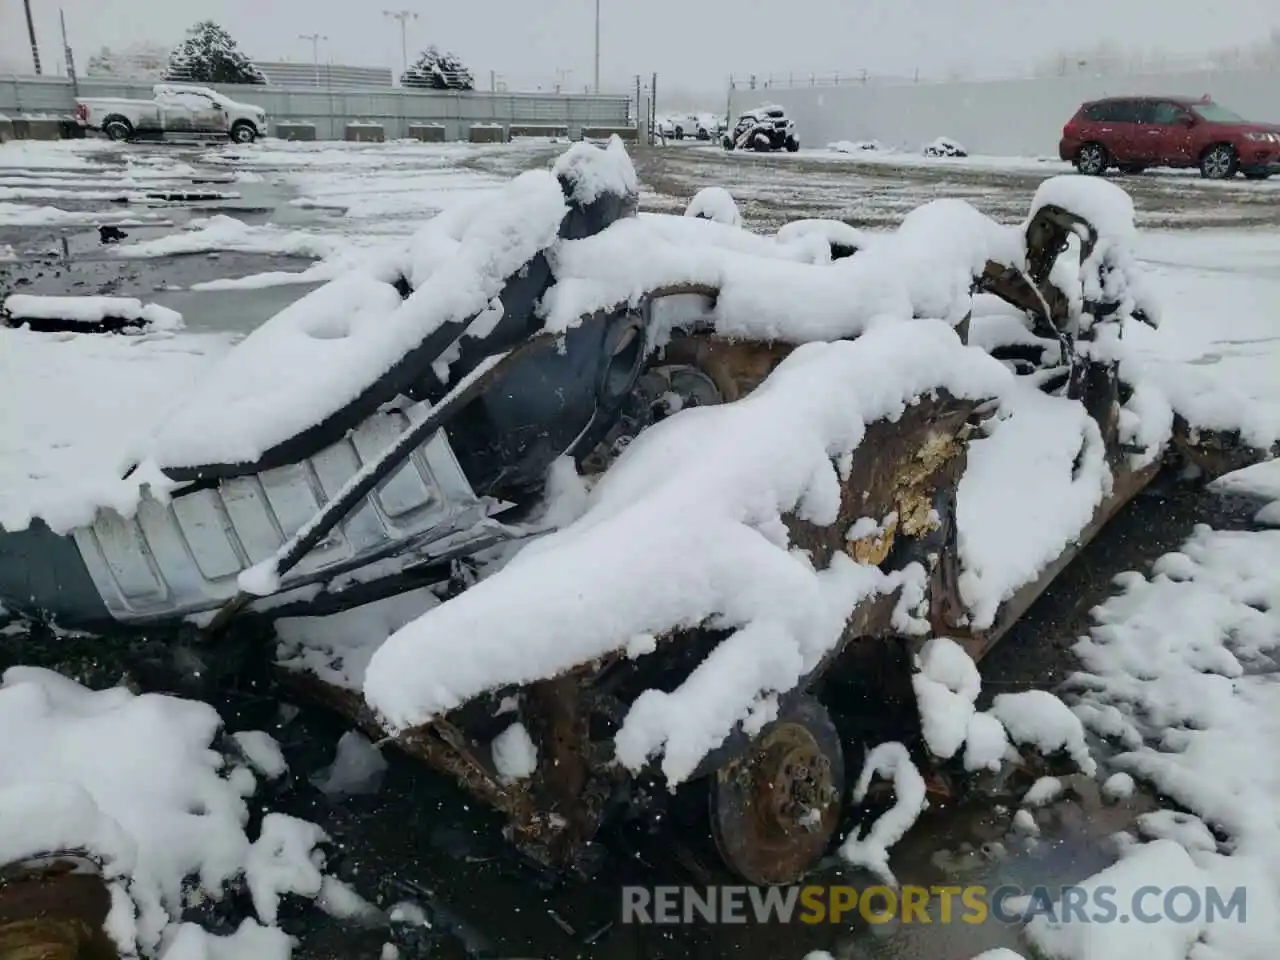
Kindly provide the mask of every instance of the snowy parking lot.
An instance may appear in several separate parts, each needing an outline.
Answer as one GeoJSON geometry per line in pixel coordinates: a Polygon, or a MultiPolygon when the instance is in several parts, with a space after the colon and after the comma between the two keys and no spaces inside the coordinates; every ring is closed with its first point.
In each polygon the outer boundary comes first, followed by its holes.
{"type": "MultiPolygon", "coordinates": [[[[102,640],[50,634],[17,618],[3,630],[0,725],[0,864],[54,849],[87,848],[111,863],[110,938],[174,960],[383,955],[630,956],[897,957],[967,960],[991,948],[1070,960],[1270,958],[1280,946],[1280,769],[1269,762],[1280,727],[1280,460],[1230,474],[1207,490],[1159,487],[1130,506],[1063,576],[978,671],[956,644],[931,643],[916,675],[925,737],[938,757],[971,755],[970,772],[1001,767],[1006,740],[1066,751],[1073,772],[1034,780],[1006,769],[959,802],[925,806],[925,781],[890,750],[871,754],[915,827],[852,835],[814,881],[913,884],[1110,884],[1122,899],[1144,885],[1248,890],[1248,922],[1128,924],[882,925],[654,930],[617,925],[616,883],[690,883],[677,835],[627,836],[609,884],[552,883],[506,854],[497,824],[440,777],[366,741],[323,712],[298,708],[265,677],[230,688],[187,687],[180,698],[147,693],[146,670],[100,654],[102,640]],[[1062,695],[1039,711],[1017,694],[1038,687],[1062,695]],[[240,893],[220,905],[201,895],[235,883],[240,893]],[[996,729],[994,756],[974,731],[996,729]],[[41,668],[68,665],[80,684],[41,668]]],[[[518,173],[549,167],[566,145],[289,144],[270,141],[247,147],[131,147],[94,142],[0,145],[0,301],[13,294],[123,297],[181,315],[136,337],[0,330],[0,530],[22,530],[38,517],[58,532],[91,522],[96,507],[134,508],[139,480],[125,476],[158,436],[173,447],[211,442],[197,417],[164,434],[162,425],[249,332],[325,282],[411,255],[436,265],[448,234],[418,230],[435,217],[452,224],[494,199],[518,173]]],[[[1280,435],[1280,184],[1211,183],[1159,172],[1114,179],[1134,199],[1136,269],[1161,314],[1159,330],[1139,329],[1119,349],[1146,391],[1130,404],[1136,419],[1184,416],[1267,449],[1280,435]]],[[[796,219],[836,219],[878,238],[927,201],[958,197],[1005,226],[1022,223],[1038,186],[1066,165],[1024,158],[934,159],[812,151],[764,157],[688,145],[634,152],[642,212],[681,213],[701,187],[725,186],[748,228],[765,235],[796,219]]],[[[477,651],[525,636],[529,616],[554,617],[556,576],[646,575],[634,557],[572,567],[570,540],[561,567],[535,550],[467,605],[432,610],[435,629],[471,630],[469,658],[419,642],[413,594],[359,625],[360,644],[336,622],[296,617],[280,627],[278,655],[346,679],[406,728],[429,719],[474,678],[480,693],[501,670],[466,674],[477,651]],[[490,598],[516,597],[508,612],[490,598]]],[[[991,560],[982,575],[992,583],[1021,563],[1025,530],[1002,528],[1001,510],[1051,529],[1097,501],[1042,503],[1031,488],[1062,452],[1046,443],[1043,464],[967,495],[992,532],[966,548],[991,560]]],[[[710,685],[651,698],[619,735],[620,758],[667,749],[664,770],[674,782],[697,763],[703,729],[671,721],[738,709],[710,685]]],[[[579,539],[588,544],[633,502],[665,501],[687,510],[690,496],[639,472],[602,486],[579,539]]],[[[779,410],[767,440],[803,456],[803,379],[831,376],[819,362],[793,366],[758,407],[779,410]]],[[[609,651],[589,649],[594,626],[631,630],[642,656],[645,618],[633,610],[598,610],[598,620],[560,623],[561,670],[609,651]]],[[[692,580],[713,576],[676,550],[715,526],[712,511],[690,513],[685,539],[634,539],[692,580]]],[[[821,326],[841,305],[818,294],[776,306],[784,321],[821,326]]],[[[978,394],[1000,378],[980,365],[947,368],[946,388],[978,394]]],[[[624,244],[556,264],[566,273],[642,256],[624,244]]],[[[867,423],[899,401],[852,390],[824,395],[866,405],[867,423]]],[[[511,777],[528,762],[522,739],[493,746],[511,777]]],[[[686,451],[729,448],[723,418],[686,451]]],[[[688,595],[646,593],[694,623],[688,595]]],[[[586,282],[562,311],[594,309],[586,282]]],[[[154,637],[117,642],[155,660],[154,637]]],[[[849,358],[872,381],[876,357],[865,351],[849,358]]],[[[868,322],[866,351],[894,342],[868,322]]],[[[708,467],[688,489],[722,478],[708,467]]],[[[197,656],[188,673],[219,673],[197,656]]],[[[517,657],[502,682],[521,681],[517,657]]]]}

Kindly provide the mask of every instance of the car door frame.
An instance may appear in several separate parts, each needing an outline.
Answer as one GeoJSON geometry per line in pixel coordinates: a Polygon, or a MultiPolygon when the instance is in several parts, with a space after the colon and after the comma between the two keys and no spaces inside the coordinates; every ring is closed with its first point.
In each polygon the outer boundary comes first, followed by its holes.
{"type": "Polygon", "coordinates": [[[1159,127],[1161,132],[1158,142],[1160,146],[1160,153],[1150,164],[1154,165],[1182,167],[1196,165],[1196,155],[1193,130],[1195,117],[1185,104],[1165,99],[1152,99],[1152,125],[1159,127]],[[1167,123],[1159,118],[1158,112],[1161,107],[1172,107],[1172,119],[1167,123]],[[1183,121],[1189,117],[1194,123],[1188,124],[1183,121]]]}

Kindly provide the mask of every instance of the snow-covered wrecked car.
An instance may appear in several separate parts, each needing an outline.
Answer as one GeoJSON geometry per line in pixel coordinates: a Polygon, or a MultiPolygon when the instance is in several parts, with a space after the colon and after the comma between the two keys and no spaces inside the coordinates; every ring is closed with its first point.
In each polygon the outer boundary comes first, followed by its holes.
{"type": "Polygon", "coordinates": [[[968,153],[962,145],[955,141],[945,137],[939,137],[922,147],[922,154],[927,157],[938,158],[950,157],[955,158],[962,158],[967,157],[968,153]]]}
{"type": "Polygon", "coordinates": [[[200,620],[214,643],[236,613],[278,619],[275,656],[285,681],[444,772],[509,818],[513,841],[542,862],[572,866],[619,808],[662,810],[670,787],[704,784],[713,833],[726,864],[754,883],[797,879],[829,847],[845,795],[845,744],[830,711],[876,713],[887,694],[872,677],[897,677],[930,637],[950,637],[977,659],[1006,631],[1078,550],[1171,459],[1217,473],[1265,456],[1275,438],[1222,422],[1223,403],[1185,401],[1143,363],[1157,317],[1133,260],[1133,205],[1114,183],[1072,176],[1046,180],[1020,226],[1001,226],[962,201],[936,200],[910,213],[892,234],[866,234],[837,221],[801,220],[765,237],[742,230],[718,196],[703,216],[638,215],[635,171],[616,137],[606,150],[577,144],[554,164],[428,221],[402,253],[369,264],[301,298],[225,353],[131,450],[125,476],[81,477],[72,503],[46,499],[38,481],[0,492],[0,601],[15,611],[89,628],[200,620]]]}
{"type": "Polygon", "coordinates": [[[746,112],[739,117],[732,130],[724,135],[722,143],[725,150],[748,149],[759,152],[770,152],[784,149],[790,152],[797,152],[800,145],[794,122],[787,117],[782,107],[767,105],[746,112]]]}

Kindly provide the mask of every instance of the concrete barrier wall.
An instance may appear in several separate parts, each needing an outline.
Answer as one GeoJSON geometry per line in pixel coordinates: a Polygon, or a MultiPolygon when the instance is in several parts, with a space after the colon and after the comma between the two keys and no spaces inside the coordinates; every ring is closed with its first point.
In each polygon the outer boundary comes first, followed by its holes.
{"type": "Polygon", "coordinates": [[[730,109],[734,115],[764,103],[777,103],[792,114],[803,146],[821,147],[838,140],[878,140],[897,148],[915,150],[940,135],[956,139],[974,154],[1056,156],[1062,127],[1083,102],[1108,96],[1135,95],[1178,95],[1198,97],[1208,93],[1221,104],[1252,120],[1280,123],[1280,70],[1237,70],[1095,77],[1079,76],[976,82],[827,86],[733,90],[730,109]]]}
{"type": "MultiPolygon", "coordinates": [[[[582,126],[625,125],[628,121],[629,98],[619,96],[417,91],[394,88],[373,88],[362,90],[326,90],[214,84],[213,88],[235,100],[261,106],[272,123],[294,121],[314,124],[318,140],[342,140],[348,122],[381,123],[388,139],[406,139],[410,124],[435,123],[445,126],[447,140],[466,139],[470,126],[477,123],[546,124],[568,127],[570,136],[579,137],[582,126]]],[[[73,114],[76,96],[67,78],[0,76],[0,114],[73,114]]],[[[80,80],[80,97],[122,97],[150,99],[151,83],[108,82],[96,80],[80,80]]]]}

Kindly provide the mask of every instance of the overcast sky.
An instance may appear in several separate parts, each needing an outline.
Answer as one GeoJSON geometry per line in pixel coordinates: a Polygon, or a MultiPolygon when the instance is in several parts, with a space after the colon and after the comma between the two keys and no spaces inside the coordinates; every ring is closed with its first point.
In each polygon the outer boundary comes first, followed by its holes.
{"type": "MultiPolygon", "coordinates": [[[[602,0],[602,86],[625,89],[630,76],[658,71],[661,89],[722,90],[728,74],[808,72],[944,73],[953,68],[977,75],[1008,73],[1062,49],[1077,49],[1108,40],[1140,48],[1190,53],[1265,39],[1272,25],[1280,23],[1280,0],[1217,0],[1213,4],[1152,0],[602,0]]],[[[61,0],[74,53],[82,64],[100,45],[120,46],[142,38],[172,45],[195,20],[209,17],[223,24],[253,58],[310,60],[312,49],[298,34],[322,33],[321,60],[400,68],[400,24],[382,15],[383,5],[416,9],[420,18],[408,22],[410,53],[432,42],[461,54],[484,88],[491,70],[507,77],[512,87],[555,82],[558,71],[573,71],[567,82],[578,87],[591,81],[595,0],[388,0],[360,3],[332,0],[61,0]]],[[[0,0],[0,61],[9,69],[31,67],[21,0],[0,0]]],[[[61,61],[57,0],[30,0],[35,10],[38,41],[45,61],[61,61]]]]}

